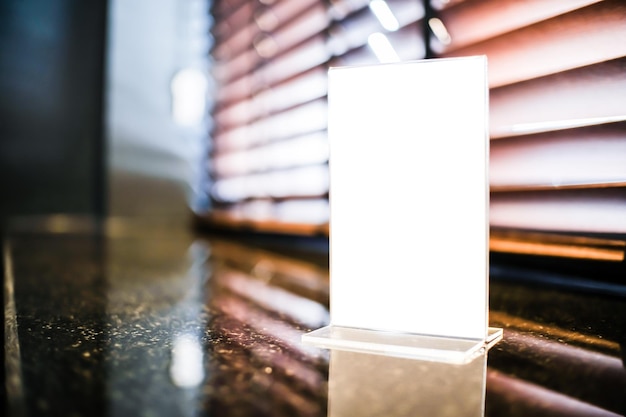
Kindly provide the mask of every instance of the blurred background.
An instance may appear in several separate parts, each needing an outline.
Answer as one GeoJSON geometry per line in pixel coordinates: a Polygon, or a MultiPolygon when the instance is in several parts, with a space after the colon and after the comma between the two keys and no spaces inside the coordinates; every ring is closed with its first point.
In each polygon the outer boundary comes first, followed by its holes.
{"type": "MultiPolygon", "coordinates": [[[[483,380],[461,375],[464,391],[458,385],[430,384],[434,390],[451,388],[466,411],[486,400],[487,415],[624,415],[626,251],[626,1],[615,0],[1,0],[0,5],[0,224],[21,226],[0,241],[5,284],[5,357],[8,400],[22,407],[15,415],[202,415],[326,415],[368,404],[366,412],[381,410],[361,392],[376,390],[400,412],[420,398],[441,399],[422,385],[443,379],[394,361],[335,354],[330,373],[327,359],[300,345],[300,335],[329,321],[327,71],[331,67],[486,54],[489,62],[490,110],[490,324],[505,328],[505,337],[475,369],[483,380]],[[327,411],[329,394],[335,402],[327,411]]],[[[372,245],[387,245],[421,262],[414,235],[399,242],[377,242],[367,232],[385,227],[397,204],[382,182],[371,188],[371,199],[388,203],[388,211],[367,223],[357,238],[372,245]]],[[[464,211],[463,192],[453,187],[438,192],[458,196],[456,207],[441,212],[464,211]]],[[[446,232],[450,261],[462,250],[454,233],[446,232]]],[[[428,204],[439,204],[437,196],[423,196],[408,177],[406,189],[428,204]]],[[[415,110],[415,140],[428,140],[420,130],[420,113],[415,110]]],[[[370,167],[385,177],[374,159],[370,167]]],[[[389,145],[380,137],[381,153],[389,145]]]]}
{"type": "MultiPolygon", "coordinates": [[[[0,169],[2,218],[56,213],[149,219],[186,224],[191,219],[214,228],[252,232],[326,237],[328,233],[328,150],[326,134],[327,71],[329,67],[484,54],[489,58],[491,163],[491,254],[538,255],[543,259],[587,259],[623,265],[626,218],[626,5],[620,0],[497,0],[95,0],[88,3],[70,0],[4,0],[0,6],[0,169]]],[[[372,188],[372,199],[386,199],[393,216],[394,196],[372,188]]],[[[420,136],[419,114],[415,115],[415,135],[420,136]]]]}

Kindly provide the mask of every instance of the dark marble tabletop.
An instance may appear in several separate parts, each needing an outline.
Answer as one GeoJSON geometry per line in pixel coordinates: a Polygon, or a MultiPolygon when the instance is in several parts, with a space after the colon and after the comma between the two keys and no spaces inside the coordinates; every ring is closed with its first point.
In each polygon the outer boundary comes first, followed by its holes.
{"type": "Polygon", "coordinates": [[[595,295],[536,285],[502,281],[491,282],[490,324],[504,328],[504,339],[488,352],[465,366],[315,348],[301,343],[301,334],[328,323],[328,266],[323,256],[302,256],[231,238],[192,234],[185,230],[107,228],[106,234],[93,228],[52,227],[47,231],[14,231],[4,240],[5,298],[5,352],[7,415],[24,416],[352,416],[573,416],[612,416],[626,413],[626,374],[623,357],[626,301],[618,296],[595,295]]]}

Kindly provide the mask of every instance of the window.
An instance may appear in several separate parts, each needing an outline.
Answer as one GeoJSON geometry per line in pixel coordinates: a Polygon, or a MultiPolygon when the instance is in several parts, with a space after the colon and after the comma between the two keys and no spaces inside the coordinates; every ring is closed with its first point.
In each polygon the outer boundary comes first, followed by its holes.
{"type": "Polygon", "coordinates": [[[425,13],[421,2],[409,0],[337,0],[330,2],[320,0],[266,1],[214,1],[213,13],[215,20],[214,75],[218,84],[217,100],[213,113],[215,128],[212,133],[213,145],[210,166],[213,181],[210,192],[214,202],[213,221],[263,230],[306,234],[327,232],[328,214],[328,147],[326,134],[327,116],[327,71],[330,66],[355,65],[381,62],[385,53],[397,60],[424,59],[425,51],[421,21],[425,13]]]}
{"type": "Polygon", "coordinates": [[[491,159],[490,164],[492,251],[538,253],[559,256],[623,260],[626,229],[626,35],[626,4],[618,0],[425,0],[254,0],[215,0],[213,9],[215,46],[213,53],[218,91],[213,116],[215,124],[210,169],[214,181],[211,188],[214,221],[261,230],[308,234],[328,232],[328,183],[326,135],[326,71],[331,66],[485,54],[489,58],[491,159]]]}

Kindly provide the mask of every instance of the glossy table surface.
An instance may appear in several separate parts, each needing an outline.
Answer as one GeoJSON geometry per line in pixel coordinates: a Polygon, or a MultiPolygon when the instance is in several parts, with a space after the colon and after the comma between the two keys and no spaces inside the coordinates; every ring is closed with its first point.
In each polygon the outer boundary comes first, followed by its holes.
{"type": "Polygon", "coordinates": [[[494,348],[465,366],[315,348],[301,343],[302,333],[328,324],[328,266],[323,255],[303,255],[223,236],[195,235],[186,230],[108,228],[106,232],[49,226],[47,230],[12,231],[4,240],[6,393],[8,415],[25,416],[452,416],[625,415],[626,375],[624,364],[626,301],[619,297],[602,296],[507,281],[491,281],[490,324],[504,328],[504,338],[494,348]]]}

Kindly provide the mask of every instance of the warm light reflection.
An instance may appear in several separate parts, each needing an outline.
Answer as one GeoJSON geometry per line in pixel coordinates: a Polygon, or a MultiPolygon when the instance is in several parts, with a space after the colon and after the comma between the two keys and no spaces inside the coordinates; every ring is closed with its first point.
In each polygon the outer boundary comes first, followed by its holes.
{"type": "Polygon", "coordinates": [[[217,261],[210,283],[212,291],[208,301],[213,315],[210,326],[212,336],[212,359],[220,365],[211,370],[212,387],[217,394],[211,404],[226,400],[233,401],[237,408],[243,403],[252,405],[252,413],[225,412],[229,414],[269,414],[279,416],[305,415],[310,416],[326,415],[327,384],[327,352],[305,346],[300,343],[301,336],[311,324],[317,324],[327,316],[327,310],[319,303],[286,289],[281,283],[293,288],[289,283],[301,276],[285,278],[281,275],[274,276],[274,272],[281,262],[292,263],[291,258],[278,259],[269,257],[263,252],[228,242],[216,243],[213,260],[217,261]],[[251,262],[255,262],[255,276],[249,275],[251,262]]]}
{"type": "Polygon", "coordinates": [[[432,18],[428,20],[428,24],[438,41],[445,45],[451,44],[451,37],[447,29],[442,20],[438,18],[432,18]]]}
{"type": "Polygon", "coordinates": [[[520,415],[572,416],[595,416],[620,417],[618,414],[581,400],[547,388],[540,385],[517,378],[496,370],[490,369],[486,372],[487,390],[492,398],[505,399],[507,410],[521,410],[520,415]]]}
{"type": "Polygon", "coordinates": [[[28,219],[31,224],[43,229],[50,233],[69,233],[81,230],[91,230],[94,225],[91,218],[71,216],[60,214],[45,216],[38,218],[39,222],[34,221],[32,218],[28,219]]]}
{"type": "Polygon", "coordinates": [[[623,241],[621,246],[601,246],[589,244],[579,244],[563,239],[563,241],[550,241],[548,236],[537,236],[531,239],[521,238],[513,238],[509,236],[499,236],[492,234],[490,241],[490,251],[499,252],[570,258],[581,259],[588,259],[610,261],[622,261],[624,258],[624,248],[623,241]]]}
{"type": "Polygon", "coordinates": [[[399,62],[400,59],[397,53],[386,36],[379,32],[371,34],[368,38],[368,44],[376,56],[380,63],[386,63],[399,62]]]}
{"type": "Polygon", "coordinates": [[[268,311],[273,311],[298,323],[304,324],[310,328],[314,328],[326,325],[329,321],[328,310],[320,303],[295,294],[282,288],[276,286],[270,285],[239,272],[233,271],[228,271],[216,277],[222,286],[234,293],[255,303],[259,306],[268,311]]]}
{"type": "Polygon", "coordinates": [[[328,269],[316,264],[301,260],[263,249],[253,248],[229,241],[213,241],[211,246],[213,254],[217,257],[238,265],[240,269],[247,271],[253,276],[260,280],[267,282],[271,281],[273,285],[291,289],[295,293],[303,295],[324,305],[328,305],[328,287],[329,273],[328,269]]]}
{"type": "Polygon", "coordinates": [[[170,377],[175,385],[182,388],[191,388],[199,385],[204,379],[203,351],[200,342],[196,336],[189,334],[184,334],[176,337],[173,344],[170,368],[170,377]]]}
{"type": "Polygon", "coordinates": [[[542,122],[536,122],[515,124],[510,127],[510,131],[517,134],[525,134],[550,131],[573,128],[597,125],[616,122],[626,121],[626,115],[618,115],[616,116],[611,116],[587,118],[581,118],[565,120],[553,120],[542,122]]]}
{"type": "Polygon", "coordinates": [[[5,239],[2,251],[2,259],[4,267],[4,290],[5,346],[5,386],[8,403],[8,410],[16,410],[20,401],[23,397],[22,362],[20,351],[20,343],[18,333],[18,320],[15,300],[13,259],[11,255],[11,247],[8,239],[5,239]]]}
{"type": "Polygon", "coordinates": [[[262,308],[256,307],[238,297],[224,294],[212,300],[213,306],[222,314],[247,325],[255,333],[259,335],[259,339],[264,338],[274,341],[274,344],[279,344],[286,347],[300,357],[309,358],[313,360],[318,359],[323,359],[325,352],[315,347],[303,345],[301,339],[304,330],[273,315],[262,308]]]}
{"type": "Polygon", "coordinates": [[[373,0],[369,3],[369,7],[384,28],[389,31],[395,31],[399,29],[399,23],[395,16],[389,7],[386,1],[382,0],[373,0]]]}
{"type": "MultiPolygon", "coordinates": [[[[619,343],[602,337],[593,335],[580,333],[575,330],[564,329],[557,326],[533,321],[526,318],[516,316],[500,311],[494,310],[490,310],[489,316],[490,324],[496,326],[507,328],[507,332],[511,330],[528,334],[548,334],[552,340],[558,340],[560,344],[565,343],[569,345],[585,346],[590,348],[597,353],[606,353],[615,357],[620,355],[621,348],[619,343]]],[[[535,342],[531,342],[530,345],[535,345],[535,342]]],[[[579,361],[580,357],[575,360],[579,361]]]]}

